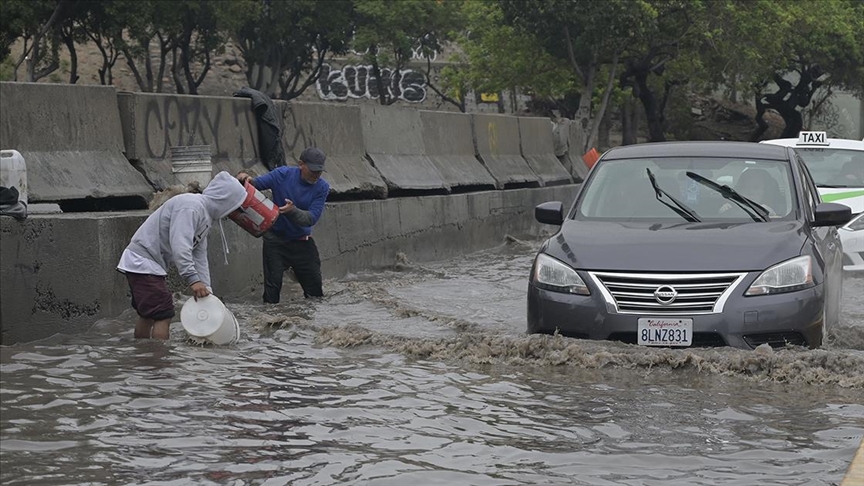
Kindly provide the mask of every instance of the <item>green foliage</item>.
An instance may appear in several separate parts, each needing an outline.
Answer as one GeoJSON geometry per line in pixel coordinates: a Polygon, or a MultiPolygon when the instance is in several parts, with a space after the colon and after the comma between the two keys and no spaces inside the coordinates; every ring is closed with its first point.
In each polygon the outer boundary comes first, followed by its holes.
{"type": "Polygon", "coordinates": [[[389,97],[388,92],[383,85],[380,69],[386,66],[398,72],[410,60],[414,51],[418,52],[421,58],[428,58],[441,50],[443,43],[451,39],[459,27],[459,0],[354,0],[356,16],[356,29],[354,33],[353,50],[364,53],[364,59],[372,65],[376,80],[379,85],[380,100],[382,104],[390,104],[396,100],[389,97]]]}
{"type": "Polygon", "coordinates": [[[265,2],[258,0],[233,0],[220,4],[223,23],[241,52],[247,68],[247,78],[252,88],[261,89],[265,87],[265,80],[259,76],[253,80],[253,66],[267,66],[276,76],[281,89],[280,97],[285,100],[298,96],[317,79],[321,64],[327,54],[342,54],[346,52],[349,44],[353,19],[353,6],[351,0],[334,0],[323,2],[308,0],[265,2]],[[302,81],[304,73],[311,73],[302,81]]]}
{"type": "Polygon", "coordinates": [[[504,23],[504,13],[498,4],[484,1],[468,0],[463,5],[461,13],[466,22],[466,32],[456,40],[464,52],[457,58],[465,67],[458,73],[443,76],[448,87],[464,86],[480,92],[505,92],[515,88],[542,98],[562,98],[576,87],[572,74],[566,64],[547,52],[536,37],[525,31],[504,23]]]}

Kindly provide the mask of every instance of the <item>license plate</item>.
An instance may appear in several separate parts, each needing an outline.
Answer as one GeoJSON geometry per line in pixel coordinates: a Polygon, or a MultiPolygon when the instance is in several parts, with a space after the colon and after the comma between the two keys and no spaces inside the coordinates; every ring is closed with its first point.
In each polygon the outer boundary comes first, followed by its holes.
{"type": "Polygon", "coordinates": [[[638,344],[648,346],[690,346],[692,343],[692,319],[688,318],[684,319],[668,318],[638,318],[638,344]]]}

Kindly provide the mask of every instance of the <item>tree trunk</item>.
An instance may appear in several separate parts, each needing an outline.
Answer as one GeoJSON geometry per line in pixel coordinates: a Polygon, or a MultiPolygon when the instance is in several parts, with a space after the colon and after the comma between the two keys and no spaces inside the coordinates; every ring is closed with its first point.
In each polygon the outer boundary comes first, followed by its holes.
{"type": "Polygon", "coordinates": [[[75,84],[79,78],[77,73],[78,65],[78,59],[73,34],[73,28],[71,24],[61,29],[61,36],[66,46],[70,56],[70,71],[69,84],[75,84]]]}
{"type": "Polygon", "coordinates": [[[622,104],[622,145],[632,145],[638,143],[638,113],[635,107],[635,99],[631,96],[625,99],[622,104]]]}

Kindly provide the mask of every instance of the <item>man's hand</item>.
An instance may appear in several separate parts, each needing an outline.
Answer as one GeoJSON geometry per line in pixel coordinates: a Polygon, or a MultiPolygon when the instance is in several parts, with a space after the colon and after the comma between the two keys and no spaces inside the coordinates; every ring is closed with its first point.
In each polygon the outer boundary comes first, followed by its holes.
{"type": "Polygon", "coordinates": [[[206,296],[210,295],[210,292],[205,284],[201,281],[197,281],[190,286],[194,297],[196,301],[200,298],[206,297],[206,296]]]}
{"type": "Polygon", "coordinates": [[[241,184],[245,184],[248,180],[251,184],[251,176],[249,176],[246,172],[242,171],[241,171],[236,176],[238,180],[241,184]]]}
{"type": "Polygon", "coordinates": [[[295,208],[294,204],[291,200],[287,199],[285,199],[285,205],[279,207],[279,213],[282,214],[286,214],[290,212],[295,208]]]}

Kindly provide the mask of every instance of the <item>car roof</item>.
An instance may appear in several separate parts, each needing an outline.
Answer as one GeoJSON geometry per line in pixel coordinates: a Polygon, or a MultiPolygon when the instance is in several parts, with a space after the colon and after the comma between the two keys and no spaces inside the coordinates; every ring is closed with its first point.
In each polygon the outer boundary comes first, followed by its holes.
{"type": "Polygon", "coordinates": [[[719,157],[779,160],[788,160],[788,155],[784,148],[773,145],[744,142],[720,141],[689,141],[685,142],[669,142],[647,143],[615,147],[606,152],[603,156],[603,160],[662,157],[719,157]]]}
{"type": "Polygon", "coordinates": [[[828,145],[810,144],[798,144],[798,138],[786,138],[784,139],[780,139],[766,140],[759,143],[763,144],[778,145],[783,147],[818,148],[847,149],[851,150],[864,151],[864,141],[860,141],[851,139],[827,138],[828,145]]]}

